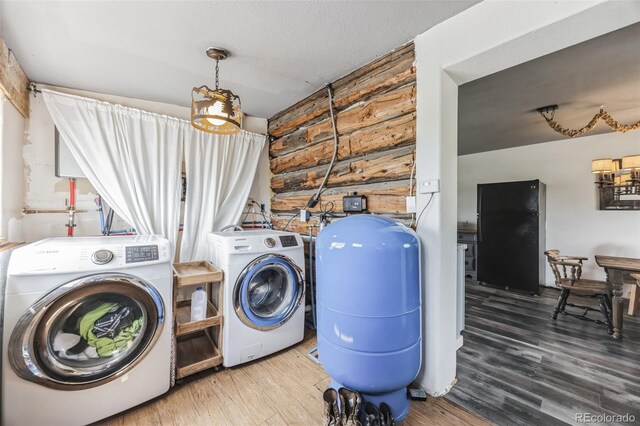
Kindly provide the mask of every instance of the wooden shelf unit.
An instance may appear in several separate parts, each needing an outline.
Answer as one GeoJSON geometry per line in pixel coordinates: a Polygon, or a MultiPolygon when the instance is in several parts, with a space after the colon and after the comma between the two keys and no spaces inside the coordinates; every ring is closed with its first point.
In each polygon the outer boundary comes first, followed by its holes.
{"type": "Polygon", "coordinates": [[[223,272],[207,261],[198,261],[174,264],[174,302],[176,350],[176,378],[179,379],[203,370],[219,366],[223,360],[221,353],[223,318],[221,313],[223,276],[223,272]],[[207,292],[207,311],[204,320],[190,321],[191,309],[191,299],[178,300],[179,291],[182,287],[201,285],[207,292]],[[211,293],[217,284],[217,297],[218,307],[212,302],[211,293]]]}

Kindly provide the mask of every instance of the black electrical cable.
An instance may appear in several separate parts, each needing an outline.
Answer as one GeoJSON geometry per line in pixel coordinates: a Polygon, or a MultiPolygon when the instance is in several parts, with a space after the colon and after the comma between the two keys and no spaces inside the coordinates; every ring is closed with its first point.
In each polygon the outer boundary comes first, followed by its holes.
{"type": "Polygon", "coordinates": [[[315,207],[317,204],[332,170],[335,165],[337,158],[339,144],[339,140],[337,132],[337,126],[336,117],[334,113],[333,100],[333,89],[330,83],[326,85],[328,93],[328,98],[330,115],[333,131],[334,147],[332,159],[324,177],[323,180],[318,188],[317,193],[312,196],[307,203],[306,208],[309,209],[315,207]]]}
{"type": "Polygon", "coordinates": [[[335,204],[331,201],[330,201],[326,203],[325,203],[323,208],[322,204],[321,202],[321,207],[320,209],[323,214],[327,215],[333,212],[335,208],[335,204]],[[328,206],[331,205],[331,207],[329,210],[328,206]]]}
{"type": "Polygon", "coordinates": [[[286,231],[288,227],[292,221],[294,219],[298,216],[300,215],[299,211],[298,213],[291,217],[283,229],[283,231],[286,231]]]}
{"type": "Polygon", "coordinates": [[[272,223],[270,222],[266,216],[265,211],[262,205],[258,203],[254,200],[252,200],[252,204],[253,203],[259,207],[260,209],[261,214],[266,225],[267,224],[270,230],[271,228],[272,230],[272,223]]]}
{"type": "Polygon", "coordinates": [[[418,225],[421,217],[422,217],[422,215],[430,204],[435,194],[436,193],[431,193],[430,197],[427,203],[423,208],[420,213],[416,221],[416,229],[418,225]]]}

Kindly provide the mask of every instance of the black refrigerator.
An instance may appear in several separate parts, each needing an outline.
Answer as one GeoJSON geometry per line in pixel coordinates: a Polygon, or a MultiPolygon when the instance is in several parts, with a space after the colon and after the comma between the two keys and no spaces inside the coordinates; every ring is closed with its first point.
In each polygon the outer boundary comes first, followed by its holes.
{"type": "Polygon", "coordinates": [[[545,209],[546,185],[539,180],[484,184],[477,184],[477,230],[478,234],[477,259],[477,279],[481,284],[526,292],[539,295],[539,286],[544,283],[545,269],[545,209]]]}

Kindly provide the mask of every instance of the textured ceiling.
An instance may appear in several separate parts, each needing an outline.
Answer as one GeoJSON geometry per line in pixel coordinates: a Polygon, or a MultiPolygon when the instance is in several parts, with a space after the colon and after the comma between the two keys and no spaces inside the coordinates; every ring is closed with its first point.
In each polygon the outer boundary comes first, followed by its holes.
{"type": "MultiPolygon", "coordinates": [[[[599,110],[601,105],[618,121],[625,124],[634,123],[640,120],[640,24],[635,24],[602,36],[460,86],[459,93],[459,143],[458,150],[460,155],[565,139],[570,139],[551,129],[535,110],[540,107],[555,104],[560,105],[554,117],[563,127],[580,128],[587,124],[599,110]]],[[[604,122],[600,121],[596,128],[584,136],[612,132],[604,122]]],[[[637,131],[638,139],[640,147],[640,131],[637,131]]]]}
{"type": "Polygon", "coordinates": [[[13,1],[1,0],[0,5],[0,35],[13,51],[31,80],[60,86],[188,106],[192,86],[204,84],[213,85],[213,62],[203,54],[208,46],[220,46],[229,50],[233,56],[221,64],[221,86],[232,90],[242,98],[243,110],[253,116],[268,117],[312,93],[328,82],[336,79],[405,43],[426,30],[473,5],[476,1],[318,1],[311,2],[257,1],[196,2],[186,1],[103,2],[13,1]]]}

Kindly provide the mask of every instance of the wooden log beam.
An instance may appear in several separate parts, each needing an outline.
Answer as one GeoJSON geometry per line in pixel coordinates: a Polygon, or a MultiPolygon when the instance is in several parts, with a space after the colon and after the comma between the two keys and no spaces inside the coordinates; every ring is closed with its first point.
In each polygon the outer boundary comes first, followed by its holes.
{"type": "MultiPolygon", "coordinates": [[[[364,66],[333,83],[334,95],[334,107],[339,110],[367,97],[374,93],[402,85],[415,80],[415,68],[413,64],[415,58],[413,41],[406,45],[387,54],[364,66]]],[[[292,106],[276,114],[269,119],[269,135],[278,138],[297,129],[303,124],[326,118],[329,112],[327,90],[323,88],[292,106]]]]}
{"type": "MultiPolygon", "coordinates": [[[[406,146],[365,156],[337,162],[327,181],[327,187],[348,185],[405,179],[409,177],[414,156],[414,146],[406,146]]],[[[317,188],[320,184],[329,165],[321,165],[313,168],[291,173],[277,175],[273,177],[271,183],[272,191],[278,193],[317,188]]]]}
{"type": "Polygon", "coordinates": [[[315,217],[312,217],[309,222],[304,222],[300,221],[297,217],[290,221],[292,215],[285,216],[279,215],[275,215],[271,217],[271,221],[274,229],[279,230],[285,230],[291,232],[296,232],[304,235],[308,235],[310,225],[316,225],[312,227],[313,236],[317,235],[318,231],[319,218],[315,217]]]}
{"type": "Polygon", "coordinates": [[[337,129],[339,134],[344,134],[385,121],[391,118],[406,114],[415,111],[416,107],[416,87],[415,82],[408,85],[404,86],[392,91],[377,95],[362,104],[344,111],[338,114],[337,129]]]}
{"type": "Polygon", "coordinates": [[[28,118],[29,114],[29,105],[28,92],[29,80],[17,60],[12,51],[5,45],[4,41],[0,39],[0,89],[23,117],[28,118]]]}
{"type": "Polygon", "coordinates": [[[328,104],[328,93],[326,88],[322,88],[306,98],[298,102],[285,110],[278,113],[268,120],[268,129],[269,135],[276,137],[280,137],[296,129],[305,123],[320,117],[324,117],[328,115],[329,111],[328,104]]]}
{"type": "MultiPolygon", "coordinates": [[[[361,104],[340,112],[336,116],[338,134],[342,136],[363,128],[369,127],[406,114],[415,112],[416,102],[416,86],[414,81],[413,83],[397,88],[391,91],[376,95],[361,104]]],[[[270,144],[270,156],[275,157],[305,149],[312,145],[334,137],[330,117],[309,126],[301,128],[286,136],[276,140],[270,144]]]]}
{"type": "Polygon", "coordinates": [[[409,144],[415,145],[416,135],[416,114],[415,110],[410,113],[378,124],[357,130],[349,135],[350,156],[355,156],[367,154],[377,151],[399,147],[409,144]]]}
{"type": "Polygon", "coordinates": [[[374,62],[335,82],[334,107],[340,110],[352,104],[365,98],[373,93],[402,85],[415,80],[416,71],[414,65],[415,58],[413,42],[374,62]]]}
{"type": "MultiPolygon", "coordinates": [[[[285,230],[285,225],[286,227],[286,231],[299,233],[303,235],[308,235],[310,225],[312,230],[312,235],[317,236],[318,230],[319,218],[315,216],[312,216],[309,222],[303,222],[296,218],[289,222],[291,215],[286,216],[280,215],[275,215],[271,217],[273,228],[279,230],[285,230]]],[[[383,215],[407,226],[412,225],[412,215],[383,215]]],[[[334,218],[330,221],[340,220],[340,218],[334,218]]]]}
{"type": "MultiPolygon", "coordinates": [[[[320,212],[321,207],[326,210],[329,203],[333,203],[334,212],[342,212],[342,197],[354,192],[367,197],[368,210],[383,214],[406,214],[406,204],[405,197],[409,195],[409,179],[395,181],[378,183],[331,188],[322,193],[319,204],[309,211],[316,213],[320,212]]],[[[276,194],[271,201],[271,211],[275,213],[294,213],[304,207],[309,199],[316,192],[313,190],[292,192],[276,194]]]]}
{"type": "MultiPolygon", "coordinates": [[[[340,136],[339,141],[338,159],[341,160],[373,152],[415,143],[416,113],[412,112],[399,117],[340,136]]],[[[333,154],[334,142],[332,138],[308,146],[302,151],[295,151],[275,157],[270,160],[271,171],[275,174],[294,171],[330,162],[333,154]]],[[[291,134],[275,142],[277,142],[290,136],[291,134]]]]}
{"type": "MultiPolygon", "coordinates": [[[[329,163],[332,159],[334,147],[334,139],[329,139],[309,146],[302,151],[298,151],[272,158],[270,161],[271,172],[276,174],[295,171],[314,166],[329,163]]],[[[344,159],[350,156],[349,136],[339,137],[338,152],[338,160],[344,159]]]]}

